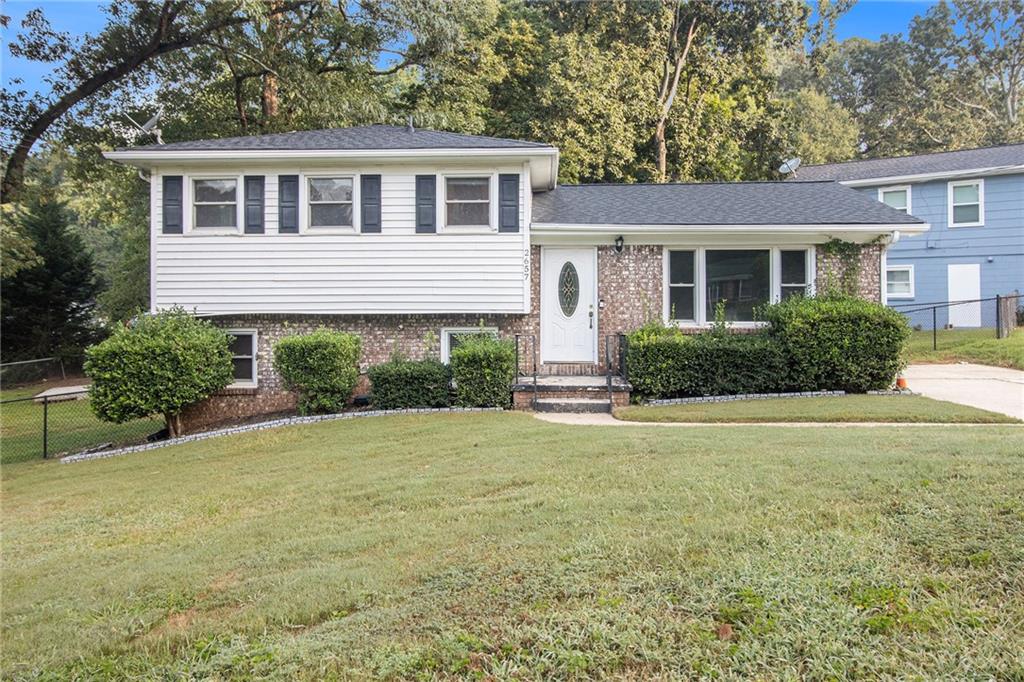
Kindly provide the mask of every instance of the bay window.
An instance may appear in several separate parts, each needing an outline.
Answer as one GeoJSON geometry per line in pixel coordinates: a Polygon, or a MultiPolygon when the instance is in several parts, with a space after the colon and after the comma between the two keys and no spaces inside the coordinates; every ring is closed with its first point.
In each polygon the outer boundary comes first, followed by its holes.
{"type": "Polygon", "coordinates": [[[237,199],[237,186],[238,182],[236,178],[193,179],[193,229],[237,229],[238,222],[237,199]]]}
{"type": "Polygon", "coordinates": [[[757,323],[757,309],[766,304],[793,296],[809,295],[813,285],[814,250],[810,248],[793,249],[767,248],[743,249],[715,248],[692,249],[672,249],[666,252],[665,279],[665,319],[683,324],[702,325],[711,323],[715,318],[717,308],[721,306],[726,321],[741,324],[757,323]]]}

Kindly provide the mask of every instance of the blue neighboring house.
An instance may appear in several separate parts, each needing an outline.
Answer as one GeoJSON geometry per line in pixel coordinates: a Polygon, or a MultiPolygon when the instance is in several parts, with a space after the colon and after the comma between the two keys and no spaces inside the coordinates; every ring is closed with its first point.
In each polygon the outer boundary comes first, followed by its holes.
{"type": "MultiPolygon", "coordinates": [[[[956,151],[808,166],[798,169],[795,180],[833,180],[867,193],[890,206],[905,211],[929,223],[931,229],[917,236],[903,236],[888,247],[884,263],[886,281],[883,292],[889,304],[905,311],[920,305],[987,298],[1018,291],[1024,294],[1024,143],[956,151]]],[[[961,304],[939,310],[937,322],[940,327],[995,327],[995,304],[961,304]]],[[[933,322],[931,310],[910,313],[911,323],[929,328],[933,322]]]]}

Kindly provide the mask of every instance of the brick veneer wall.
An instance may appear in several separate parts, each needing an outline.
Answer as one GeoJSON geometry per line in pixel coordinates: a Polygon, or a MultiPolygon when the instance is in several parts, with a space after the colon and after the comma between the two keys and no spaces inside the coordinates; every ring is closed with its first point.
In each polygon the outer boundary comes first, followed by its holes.
{"type": "MultiPolygon", "coordinates": [[[[868,244],[861,247],[856,282],[856,289],[855,293],[858,297],[877,302],[881,302],[881,289],[882,285],[881,260],[884,250],[884,246],[877,244],[868,244]]],[[[824,248],[819,246],[816,250],[817,286],[820,291],[831,283],[841,286],[845,279],[847,265],[841,256],[826,254],[824,248]]]]}
{"type": "MultiPolygon", "coordinates": [[[[520,370],[529,374],[533,352],[532,343],[539,343],[540,279],[540,246],[531,247],[531,313],[519,315],[278,315],[253,314],[212,318],[222,328],[253,328],[258,331],[257,356],[258,389],[229,389],[185,411],[182,422],[186,432],[262,415],[293,411],[296,397],[284,390],[281,379],[272,368],[273,346],[284,336],[311,332],[321,327],[355,333],[362,338],[361,369],[385,361],[396,351],[410,358],[437,357],[439,348],[427,348],[427,333],[438,335],[443,327],[475,327],[482,321],[485,326],[498,328],[504,338],[520,333],[520,370]]],[[[598,297],[605,302],[598,314],[598,363],[596,367],[556,365],[545,368],[551,373],[592,372],[603,373],[605,369],[605,345],[608,335],[629,331],[663,314],[663,246],[627,245],[620,254],[610,246],[598,246],[598,297]]],[[[881,245],[867,245],[862,251],[858,283],[860,296],[880,301],[880,273],[881,245]]],[[[842,261],[827,255],[819,247],[816,264],[820,284],[828,271],[841,275],[842,261]]],[[[366,392],[367,386],[364,376],[356,392],[366,392]]]]}

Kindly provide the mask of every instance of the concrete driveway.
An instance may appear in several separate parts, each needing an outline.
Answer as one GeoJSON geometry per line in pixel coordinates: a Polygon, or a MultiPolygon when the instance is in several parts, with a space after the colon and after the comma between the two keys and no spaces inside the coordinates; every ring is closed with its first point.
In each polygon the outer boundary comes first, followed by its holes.
{"type": "Polygon", "coordinates": [[[966,363],[953,364],[918,364],[908,366],[903,374],[910,390],[928,397],[975,407],[1024,419],[1024,371],[966,363]]]}

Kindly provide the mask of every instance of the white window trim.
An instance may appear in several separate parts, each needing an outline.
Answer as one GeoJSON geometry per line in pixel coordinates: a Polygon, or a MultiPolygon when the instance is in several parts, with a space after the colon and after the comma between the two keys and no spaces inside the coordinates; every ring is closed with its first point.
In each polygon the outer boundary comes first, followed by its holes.
{"type": "MultiPolygon", "coordinates": [[[[985,220],[985,212],[984,179],[978,179],[950,181],[947,186],[947,224],[949,228],[972,227],[984,226],[985,220]],[[953,198],[954,194],[954,188],[962,186],[970,186],[973,185],[978,185],[978,194],[979,220],[975,222],[959,223],[954,223],[954,202],[953,198]]],[[[973,205],[971,204],[957,204],[960,205],[973,205]]]]}
{"type": "Polygon", "coordinates": [[[242,195],[244,184],[244,175],[236,175],[229,173],[210,173],[183,176],[183,206],[187,206],[188,210],[184,212],[183,219],[188,224],[183,226],[183,233],[199,235],[229,235],[242,234],[242,227],[244,219],[244,199],[242,195]],[[236,200],[235,227],[195,227],[195,219],[194,182],[204,180],[224,180],[233,178],[236,182],[236,200]]]}
{"type": "MultiPolygon", "coordinates": [[[[898,185],[879,187],[877,191],[877,198],[879,202],[884,203],[883,197],[886,192],[905,191],[906,193],[906,208],[905,210],[908,215],[912,213],[912,186],[908,184],[906,185],[898,185]]],[[[894,209],[898,211],[903,209],[894,209]]]]}
{"type": "Polygon", "coordinates": [[[910,264],[887,264],[885,271],[885,279],[883,285],[887,299],[911,299],[915,298],[915,280],[914,265],[910,264]],[[909,272],[909,280],[910,290],[909,294],[894,293],[888,292],[888,273],[895,271],[905,271],[909,272]]]}
{"type": "MultiPolygon", "coordinates": [[[[320,235],[329,234],[351,234],[358,233],[361,218],[360,211],[361,200],[360,189],[360,177],[358,173],[346,172],[299,173],[299,208],[300,234],[320,235]],[[352,224],[348,226],[334,226],[312,227],[309,199],[309,180],[321,178],[352,179],[352,224]]],[[[324,202],[328,203],[339,203],[337,202],[324,202]]]]}
{"type": "Polygon", "coordinates": [[[701,296],[700,291],[700,275],[698,270],[699,250],[695,247],[686,248],[681,247],[677,248],[665,248],[664,256],[665,317],[670,323],[681,324],[690,326],[696,325],[700,315],[699,309],[701,296]],[[671,288],[689,288],[691,285],[680,284],[672,285],[671,280],[671,252],[692,252],[694,260],[693,282],[694,304],[694,312],[695,318],[687,319],[671,319],[671,288]]]}
{"type": "MultiPolygon", "coordinates": [[[[684,328],[709,328],[714,320],[709,318],[707,312],[706,275],[706,260],[705,255],[707,251],[730,250],[740,251],[751,250],[765,250],[770,252],[770,279],[771,287],[769,303],[778,303],[781,299],[781,251],[805,250],[806,256],[806,264],[808,279],[807,287],[808,295],[814,295],[816,288],[816,249],[813,245],[799,244],[780,246],[772,246],[760,244],[744,245],[730,245],[688,246],[682,245],[663,248],[662,268],[663,272],[663,323],[684,328]],[[697,289],[695,320],[670,320],[670,298],[669,293],[670,251],[696,251],[695,274],[695,281],[697,289]]],[[[727,323],[730,328],[750,329],[763,327],[768,323],[761,321],[736,321],[727,323]]]]}
{"type": "Polygon", "coordinates": [[[495,232],[498,221],[498,172],[459,172],[441,174],[438,192],[436,223],[442,226],[443,231],[453,233],[472,233],[495,232]],[[488,200],[489,208],[488,212],[489,224],[476,226],[449,225],[447,221],[447,181],[451,178],[488,178],[488,200]]]}
{"type": "Polygon", "coordinates": [[[235,380],[225,388],[254,388],[258,386],[258,330],[251,328],[225,329],[226,333],[232,336],[245,335],[251,335],[253,340],[252,343],[252,358],[253,362],[252,367],[252,381],[243,381],[235,380]]]}
{"type": "Polygon", "coordinates": [[[447,364],[450,362],[450,336],[453,334],[460,334],[489,333],[494,334],[497,338],[498,332],[498,327],[483,327],[475,326],[473,327],[445,327],[441,329],[440,342],[440,346],[441,362],[447,364]]]}

